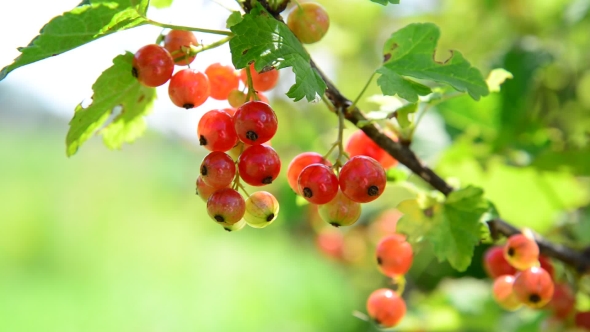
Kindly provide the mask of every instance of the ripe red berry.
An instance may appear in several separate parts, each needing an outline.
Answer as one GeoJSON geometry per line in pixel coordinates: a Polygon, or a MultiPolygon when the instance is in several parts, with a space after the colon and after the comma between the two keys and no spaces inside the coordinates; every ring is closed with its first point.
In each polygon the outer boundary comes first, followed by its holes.
{"type": "Polygon", "coordinates": [[[502,275],[494,279],[493,290],[492,294],[495,301],[504,309],[512,311],[517,309],[523,305],[518,299],[515,294],[513,290],[513,286],[515,279],[515,277],[511,275],[502,275]]]}
{"type": "Polygon", "coordinates": [[[177,106],[189,109],[202,105],[206,101],[209,96],[210,91],[208,79],[204,74],[193,69],[183,69],[172,76],[169,86],[169,90],[168,90],[171,101],[177,106]]]}
{"type": "Polygon", "coordinates": [[[204,182],[203,177],[199,176],[196,181],[196,193],[202,200],[206,202],[208,199],[218,188],[213,187],[204,182]]]}
{"type": "Polygon", "coordinates": [[[355,223],[359,218],[361,214],[361,204],[348,199],[339,189],[337,195],[329,202],[320,206],[318,211],[321,218],[328,223],[336,227],[345,226],[349,226],[355,223]]]}
{"type": "Polygon", "coordinates": [[[167,82],[171,78],[174,68],[174,63],[172,58],[168,51],[158,45],[150,44],[141,48],[136,52],[132,61],[132,75],[137,78],[139,82],[145,86],[152,87],[157,87],[167,82]]]}
{"type": "Polygon", "coordinates": [[[505,258],[503,251],[503,247],[499,246],[493,246],[488,248],[484,256],[484,268],[486,272],[490,278],[495,279],[503,275],[512,275],[516,274],[517,270],[512,266],[508,262],[505,258]]]}
{"type": "MultiPolygon", "coordinates": [[[[262,91],[262,92],[267,91],[271,89],[276,85],[278,81],[279,73],[276,69],[272,68],[271,70],[266,71],[262,73],[258,73],[254,68],[254,62],[250,66],[250,68],[254,90],[259,92],[262,91]]],[[[245,85],[247,85],[247,73],[244,67],[240,72],[240,78],[245,85]]]]}
{"type": "Polygon", "coordinates": [[[232,117],[229,113],[231,110],[230,111],[222,110],[212,110],[203,114],[198,124],[197,131],[199,139],[200,145],[211,151],[220,151],[224,152],[229,150],[235,146],[238,141],[238,137],[236,133],[232,117]]]}
{"type": "Polygon", "coordinates": [[[562,319],[566,318],[574,311],[576,298],[574,293],[570,286],[566,283],[556,283],[554,287],[554,292],[550,302],[549,301],[548,307],[552,310],[555,317],[562,319]]]}
{"type": "Polygon", "coordinates": [[[504,255],[507,261],[518,270],[524,270],[536,265],[538,263],[539,253],[539,249],[537,244],[534,240],[523,234],[518,233],[509,237],[504,247],[504,255]]]}
{"type": "Polygon", "coordinates": [[[385,276],[393,277],[406,274],[409,270],[413,261],[413,251],[411,245],[406,240],[405,236],[398,234],[393,234],[382,239],[377,246],[376,251],[376,256],[379,269],[385,276]]]}
{"type": "Polygon", "coordinates": [[[276,198],[271,193],[264,191],[258,191],[249,196],[246,201],[246,211],[244,218],[250,227],[259,228],[263,228],[269,225],[277,218],[279,210],[279,204],[276,198]]]}
{"type": "Polygon", "coordinates": [[[379,325],[384,328],[388,328],[396,326],[403,318],[406,312],[406,306],[404,300],[396,293],[392,290],[382,288],[384,289],[379,289],[370,294],[366,304],[368,315],[379,325]]]}
{"type": "Polygon", "coordinates": [[[298,38],[303,43],[310,44],[321,40],[328,30],[330,21],[327,13],[321,5],[311,2],[301,3],[294,7],[288,17],[287,22],[289,28],[298,38]]]}
{"type": "MultiPolygon", "coordinates": [[[[386,169],[390,168],[397,165],[398,161],[391,156],[371,139],[361,130],[358,130],[351,135],[345,148],[345,150],[349,155],[351,157],[362,155],[370,157],[376,160],[386,169]]],[[[386,131],[386,135],[395,140],[394,135],[386,131]]]]}
{"type": "Polygon", "coordinates": [[[340,187],[343,193],[351,200],[361,203],[371,202],[380,196],[384,191],[386,183],[386,175],[384,169],[377,161],[372,158],[364,156],[355,156],[346,162],[340,171],[339,180],[340,187]]]}
{"type": "Polygon", "coordinates": [[[240,140],[244,143],[254,145],[263,143],[271,139],[276,133],[278,126],[278,121],[275,113],[269,105],[265,103],[257,101],[252,101],[244,104],[238,108],[233,118],[234,120],[235,130],[240,140]]]}
{"type": "Polygon", "coordinates": [[[201,163],[200,172],[202,178],[206,184],[217,189],[228,187],[232,182],[235,176],[236,169],[235,164],[231,157],[225,153],[217,151],[215,151],[208,154],[201,163]]]}
{"type": "Polygon", "coordinates": [[[577,312],[575,315],[575,319],[574,317],[576,327],[578,327],[590,331],[590,311],[584,311],[582,312],[577,312]]]}
{"type": "Polygon", "coordinates": [[[306,200],[314,204],[325,204],[333,200],[336,196],[338,192],[338,179],[331,168],[322,164],[311,164],[302,170],[298,178],[298,189],[306,200]]]}
{"type": "Polygon", "coordinates": [[[196,56],[189,56],[187,52],[189,51],[191,45],[196,46],[199,44],[195,36],[192,32],[183,30],[172,30],[164,37],[164,47],[169,51],[177,65],[187,65],[193,62],[196,56]]]}
{"type": "Polygon", "coordinates": [[[302,195],[299,191],[297,182],[300,174],[303,169],[309,165],[317,163],[326,165],[331,167],[331,163],[318,153],[314,152],[306,152],[298,155],[293,158],[288,167],[287,173],[287,177],[289,185],[297,194],[302,195]]]}
{"type": "Polygon", "coordinates": [[[278,155],[272,147],[264,145],[254,145],[245,149],[239,157],[238,160],[238,166],[240,177],[248,184],[255,186],[262,186],[272,183],[279,175],[281,163],[278,155]]]}
{"type": "Polygon", "coordinates": [[[516,297],[524,304],[532,308],[539,308],[545,306],[552,298],[554,290],[554,284],[549,274],[541,268],[537,267],[532,267],[518,273],[515,277],[513,288],[516,297]]]}
{"type": "Polygon", "coordinates": [[[236,224],[245,215],[245,202],[243,198],[236,190],[229,188],[224,188],[218,190],[211,195],[207,202],[207,212],[211,218],[224,226],[236,224]]]}
{"type": "Polygon", "coordinates": [[[219,100],[226,100],[232,90],[238,89],[239,85],[239,78],[235,70],[232,66],[224,66],[219,63],[213,63],[205,71],[209,81],[210,87],[210,97],[219,100]]]}

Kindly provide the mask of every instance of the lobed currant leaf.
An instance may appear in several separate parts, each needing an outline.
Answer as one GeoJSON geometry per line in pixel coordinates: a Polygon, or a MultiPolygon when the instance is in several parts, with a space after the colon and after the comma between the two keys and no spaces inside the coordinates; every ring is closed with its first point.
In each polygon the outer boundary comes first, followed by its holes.
{"type": "Polygon", "coordinates": [[[235,36],[229,42],[234,66],[239,70],[254,61],[255,70],[259,72],[266,68],[274,67],[279,69],[291,66],[296,78],[296,82],[286,94],[296,101],[306,98],[309,102],[315,100],[317,95],[322,95],[326,88],[326,84],[315,70],[310,66],[310,56],[287,26],[273,18],[258,2],[250,13],[244,15],[242,21],[230,27],[235,36]]]}
{"type": "MultiPolygon", "coordinates": [[[[383,80],[379,81],[384,94],[391,93],[391,85],[403,87],[402,92],[397,91],[397,93],[411,94],[410,83],[403,82],[403,75],[419,79],[431,80],[437,82],[447,84],[459,91],[468,93],[475,101],[489,94],[488,87],[480,72],[467,61],[459,51],[451,51],[451,56],[441,63],[435,60],[436,47],[440,34],[439,28],[433,23],[414,23],[394,32],[384,45],[384,65],[377,71],[382,74],[387,83],[384,89],[383,80]]],[[[413,98],[417,96],[412,94],[413,98]]]]}
{"type": "Polygon", "coordinates": [[[132,0],[119,0],[103,1],[96,0],[84,2],[70,11],[54,18],[41,29],[39,35],[32,40],[28,46],[19,49],[21,55],[15,59],[13,63],[3,68],[0,72],[0,80],[4,79],[10,72],[22,66],[60,54],[115,32],[139,26],[147,23],[143,16],[147,10],[147,0],[136,1],[132,0]]]}
{"type": "Polygon", "coordinates": [[[416,199],[403,201],[397,207],[404,215],[398,222],[396,231],[408,235],[408,241],[417,241],[422,240],[431,244],[439,261],[447,260],[457,271],[463,271],[470,265],[474,250],[480,239],[480,218],[488,210],[488,203],[483,197],[483,193],[481,189],[470,186],[453,192],[449,195],[444,203],[434,203],[429,206],[425,206],[416,199]]]}
{"type": "Polygon", "coordinates": [[[76,107],[74,116],[70,122],[66,140],[66,154],[70,156],[76,153],[80,146],[98,130],[102,134],[105,145],[111,149],[120,148],[123,143],[130,143],[143,134],[147,125],[143,117],[149,112],[156,97],[155,89],[143,86],[131,74],[133,54],[129,52],[114,58],[113,65],[102,73],[92,87],[94,93],[91,105],[85,108],[80,105],[76,107]],[[108,121],[110,116],[115,113],[118,106],[123,108],[119,114],[109,123],[103,129],[99,129],[108,121]]]}
{"type": "Polygon", "coordinates": [[[425,96],[431,93],[432,91],[429,87],[403,77],[399,75],[394,71],[385,67],[381,67],[376,72],[382,75],[377,79],[377,83],[381,88],[384,95],[394,96],[396,94],[400,97],[414,103],[418,102],[418,96],[425,96]]]}
{"type": "Polygon", "coordinates": [[[237,11],[233,11],[228,18],[226,22],[226,28],[228,28],[228,29],[242,21],[242,16],[241,12],[237,11]]]}

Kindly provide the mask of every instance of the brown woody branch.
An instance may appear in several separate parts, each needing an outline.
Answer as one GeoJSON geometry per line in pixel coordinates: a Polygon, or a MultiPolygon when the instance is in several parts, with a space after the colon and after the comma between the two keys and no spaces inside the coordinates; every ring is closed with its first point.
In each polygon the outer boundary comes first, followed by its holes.
{"type": "MultiPolygon", "coordinates": [[[[344,96],[311,58],[311,65],[326,83],[327,87],[325,94],[334,106],[337,112],[342,112],[347,120],[358,127],[359,123],[364,124],[360,129],[378,145],[388,153],[434,188],[447,196],[455,189],[421,161],[410,148],[408,144],[397,142],[388,137],[377,124],[367,122],[368,119],[358,107],[352,107],[352,101],[344,96]]],[[[570,266],[580,273],[590,273],[590,254],[580,252],[568,247],[548,241],[535,233],[535,239],[539,246],[541,252],[545,255],[561,261],[570,266]]],[[[492,219],[488,223],[492,236],[495,240],[501,235],[508,237],[514,234],[520,233],[520,230],[502,219],[492,219]]],[[[282,22],[280,16],[276,14],[278,20],[282,22]]],[[[263,5],[267,6],[267,2],[263,1],[263,5]]],[[[249,13],[248,8],[244,10],[249,13]]]]}

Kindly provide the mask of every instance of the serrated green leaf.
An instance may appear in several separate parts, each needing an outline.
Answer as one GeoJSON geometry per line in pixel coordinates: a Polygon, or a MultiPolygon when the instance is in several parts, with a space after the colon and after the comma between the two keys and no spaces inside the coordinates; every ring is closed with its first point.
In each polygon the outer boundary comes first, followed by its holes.
{"type": "Polygon", "coordinates": [[[67,148],[66,152],[68,156],[75,154],[81,145],[97,131],[102,134],[105,145],[110,148],[120,148],[123,143],[130,143],[143,134],[146,126],[143,116],[147,114],[151,108],[156,97],[155,89],[142,86],[131,74],[133,54],[128,51],[126,54],[117,56],[113,61],[113,66],[104,71],[93,85],[93,99],[91,105],[85,108],[78,104],[73,118],[70,122],[70,128],[67,134],[66,141],[67,148]],[[120,106],[120,113],[109,123],[103,128],[99,130],[116,111],[120,106]]]}
{"type": "Polygon", "coordinates": [[[398,231],[407,235],[410,241],[426,241],[432,245],[436,256],[440,261],[447,260],[457,271],[465,271],[470,264],[474,249],[481,239],[481,227],[480,218],[488,209],[488,203],[483,197],[483,190],[473,187],[468,187],[453,192],[449,195],[444,203],[436,203],[428,207],[421,206],[418,200],[408,200],[401,203],[398,208],[404,215],[398,222],[397,227],[398,231]]]}
{"type": "Polygon", "coordinates": [[[273,18],[258,2],[251,12],[244,15],[242,21],[230,28],[235,35],[230,41],[233,65],[238,69],[243,68],[251,62],[255,60],[255,69],[259,72],[265,68],[271,67],[282,68],[291,67],[296,76],[296,82],[286,94],[296,101],[305,98],[309,101],[314,101],[319,96],[323,94],[326,88],[326,84],[315,70],[310,66],[310,56],[286,25],[273,18]]]}
{"type": "Polygon", "coordinates": [[[489,93],[487,85],[480,72],[469,63],[459,51],[451,51],[451,56],[446,60],[442,62],[435,61],[436,46],[441,33],[437,26],[431,23],[413,23],[393,33],[384,46],[384,65],[378,71],[383,72],[382,68],[387,68],[397,75],[429,80],[449,85],[458,91],[467,92],[474,100],[478,100],[489,93]]]}
{"type": "Polygon", "coordinates": [[[498,92],[501,90],[500,86],[508,79],[512,79],[513,77],[512,73],[502,68],[498,68],[491,71],[486,79],[486,83],[490,92],[498,92]]]}
{"type": "Polygon", "coordinates": [[[226,22],[226,28],[228,28],[228,29],[237,24],[241,22],[243,18],[242,19],[242,14],[238,11],[233,11],[228,18],[226,22]]]}
{"type": "Polygon", "coordinates": [[[154,7],[157,8],[166,8],[171,6],[173,1],[174,0],[151,0],[149,4],[154,7]]]}
{"type": "Polygon", "coordinates": [[[376,72],[382,75],[377,79],[377,83],[381,88],[384,95],[393,96],[397,94],[400,97],[414,103],[418,101],[418,96],[424,96],[429,94],[432,92],[430,88],[414,81],[407,79],[399,75],[391,69],[385,67],[381,67],[376,72]]]}
{"type": "Polygon", "coordinates": [[[401,128],[406,128],[410,126],[411,122],[409,118],[409,114],[415,113],[417,111],[417,107],[418,107],[417,103],[412,103],[405,105],[400,108],[396,110],[396,118],[401,128]]]}
{"type": "Polygon", "coordinates": [[[372,0],[370,1],[386,6],[384,5],[391,4],[399,4],[400,2],[400,0],[372,0]]]}
{"type": "Polygon", "coordinates": [[[143,0],[134,5],[128,0],[114,0],[112,1],[92,1],[81,5],[53,19],[41,29],[40,34],[32,40],[28,46],[20,49],[21,55],[11,64],[3,68],[0,72],[0,80],[4,79],[11,71],[25,65],[50,57],[55,56],[112,33],[142,25],[147,22],[141,17],[140,12],[145,12],[148,0],[143,0]]]}

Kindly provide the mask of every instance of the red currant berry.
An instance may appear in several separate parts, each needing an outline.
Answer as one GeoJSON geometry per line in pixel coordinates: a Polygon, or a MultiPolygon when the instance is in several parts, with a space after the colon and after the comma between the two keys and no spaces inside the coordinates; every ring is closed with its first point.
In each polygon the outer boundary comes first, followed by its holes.
{"type": "Polygon", "coordinates": [[[590,311],[585,311],[583,312],[577,312],[574,319],[575,321],[575,326],[581,328],[585,330],[590,331],[590,311]]]}
{"type": "Polygon", "coordinates": [[[208,79],[204,74],[193,69],[184,69],[179,71],[171,78],[168,91],[171,101],[177,106],[189,109],[202,105],[206,101],[209,96],[210,91],[208,79]]]}
{"type": "Polygon", "coordinates": [[[272,183],[279,175],[281,163],[278,155],[273,148],[265,145],[254,145],[245,149],[238,158],[238,166],[240,177],[248,184],[254,186],[262,186],[272,183]]]}
{"type": "MultiPolygon", "coordinates": [[[[254,68],[253,62],[250,67],[254,90],[260,92],[268,91],[274,87],[278,83],[279,72],[274,68],[270,70],[266,71],[262,73],[258,73],[254,68]]],[[[240,78],[245,85],[247,85],[247,74],[245,68],[240,71],[240,78]]]]}
{"type": "Polygon", "coordinates": [[[389,277],[393,277],[403,275],[407,273],[411,266],[413,261],[413,251],[411,245],[406,240],[405,236],[398,234],[393,234],[382,239],[377,246],[376,251],[376,256],[380,271],[385,275],[389,277]]]}
{"type": "MultiPolygon", "coordinates": [[[[345,150],[349,155],[351,157],[362,155],[370,157],[376,160],[386,169],[390,168],[398,164],[397,160],[391,156],[371,139],[361,130],[358,130],[351,135],[345,148],[345,150]]],[[[386,135],[395,140],[394,135],[386,131],[386,135]]]]}
{"type": "Polygon", "coordinates": [[[302,43],[310,44],[321,40],[328,30],[330,21],[327,13],[321,5],[311,2],[301,3],[294,7],[288,17],[287,24],[289,28],[302,43]]]}
{"type": "Polygon", "coordinates": [[[243,198],[236,190],[229,188],[224,188],[218,190],[211,195],[207,202],[207,212],[211,218],[224,226],[236,224],[245,215],[245,202],[243,198]]]}
{"type": "Polygon", "coordinates": [[[339,189],[337,195],[329,202],[320,206],[318,211],[320,216],[323,220],[336,227],[345,226],[349,226],[355,223],[359,218],[361,214],[361,204],[353,201],[344,196],[339,189]]]}
{"type": "Polygon", "coordinates": [[[302,170],[298,178],[298,189],[306,200],[314,204],[325,204],[333,200],[336,196],[338,192],[338,179],[331,168],[322,164],[311,164],[302,170]]]}
{"type": "Polygon", "coordinates": [[[538,263],[539,255],[539,249],[537,244],[534,240],[523,234],[516,234],[509,237],[504,247],[504,255],[507,261],[518,270],[524,270],[536,265],[538,263]]]}
{"type": "Polygon", "coordinates": [[[570,286],[566,283],[556,283],[554,287],[554,292],[551,300],[547,306],[553,311],[554,316],[561,319],[565,319],[574,311],[576,298],[574,293],[570,286]]]}
{"type": "Polygon", "coordinates": [[[174,63],[172,58],[168,51],[158,45],[150,44],[141,48],[136,52],[132,61],[132,75],[137,78],[139,82],[145,86],[152,87],[156,87],[164,84],[171,78],[174,68],[174,63]]]}
{"type": "Polygon", "coordinates": [[[512,311],[517,309],[523,305],[518,299],[514,293],[513,288],[515,277],[511,275],[501,275],[495,279],[493,286],[493,296],[495,301],[504,309],[512,311]]]}
{"type": "Polygon", "coordinates": [[[201,176],[206,184],[217,189],[228,187],[232,182],[235,176],[236,169],[235,164],[231,157],[225,153],[217,151],[215,151],[208,154],[201,163],[200,172],[201,176]]]}
{"type": "Polygon", "coordinates": [[[515,277],[513,288],[516,297],[524,304],[532,308],[539,308],[545,306],[552,298],[554,290],[554,284],[549,274],[541,268],[537,267],[532,267],[518,273],[515,277]]]}
{"type": "Polygon", "coordinates": [[[406,306],[404,300],[396,293],[392,290],[382,288],[384,289],[379,289],[370,294],[366,304],[368,315],[379,325],[384,328],[388,328],[396,326],[403,318],[406,312],[406,306]]]}
{"type": "Polygon", "coordinates": [[[218,188],[213,187],[209,185],[205,182],[201,176],[199,176],[196,181],[196,193],[202,200],[206,202],[208,199],[218,188]]]}
{"type": "Polygon", "coordinates": [[[233,120],[231,115],[225,110],[212,110],[203,114],[198,124],[197,131],[199,139],[200,145],[211,151],[228,151],[236,145],[238,141],[238,137],[235,131],[233,120]]]}
{"type": "Polygon", "coordinates": [[[298,155],[293,158],[288,167],[287,174],[288,182],[290,186],[297,194],[302,195],[299,191],[297,182],[300,174],[303,169],[309,165],[317,163],[326,165],[331,167],[331,163],[318,153],[314,152],[306,152],[298,155]]]}
{"type": "Polygon", "coordinates": [[[210,97],[219,100],[227,100],[229,95],[231,91],[238,89],[239,85],[239,78],[232,66],[224,66],[219,63],[214,63],[209,66],[205,71],[210,83],[210,97]]]}
{"type": "Polygon", "coordinates": [[[185,65],[191,64],[197,55],[189,55],[191,45],[196,46],[199,44],[195,36],[192,32],[183,30],[172,30],[164,37],[164,46],[170,53],[174,59],[175,63],[180,66],[185,65]]]}
{"type": "Polygon", "coordinates": [[[263,228],[269,225],[277,218],[279,210],[279,204],[276,198],[271,193],[264,191],[258,191],[249,196],[246,201],[246,211],[244,218],[249,226],[256,228],[263,228]]]}
{"type": "Polygon", "coordinates": [[[493,279],[497,278],[503,275],[512,275],[516,274],[517,270],[512,266],[508,262],[505,258],[503,251],[503,247],[499,246],[493,246],[488,248],[484,256],[484,268],[489,277],[493,279]]]}
{"type": "Polygon", "coordinates": [[[275,113],[269,105],[265,103],[257,101],[252,101],[244,104],[238,108],[233,118],[234,119],[235,129],[239,139],[244,143],[254,145],[263,143],[271,139],[276,133],[278,126],[278,121],[275,113]]]}
{"type": "Polygon", "coordinates": [[[342,192],[351,200],[361,203],[371,202],[380,196],[384,191],[386,183],[386,175],[384,169],[377,161],[372,158],[364,156],[355,156],[345,163],[340,172],[339,182],[342,192]]]}

